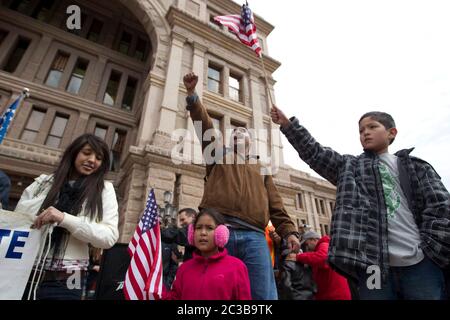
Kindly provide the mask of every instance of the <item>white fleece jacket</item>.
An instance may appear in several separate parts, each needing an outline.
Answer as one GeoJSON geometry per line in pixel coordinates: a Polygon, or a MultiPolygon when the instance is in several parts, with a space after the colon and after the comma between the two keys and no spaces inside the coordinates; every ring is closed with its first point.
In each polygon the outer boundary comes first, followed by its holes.
{"type": "MultiPolygon", "coordinates": [[[[88,243],[97,248],[106,249],[110,248],[115,244],[119,237],[118,226],[118,205],[114,188],[111,182],[105,181],[105,186],[102,193],[103,213],[103,218],[101,222],[91,221],[85,213],[85,204],[77,217],[64,212],[64,220],[58,225],[70,231],[70,235],[64,258],[66,260],[80,260],[89,259],[89,250],[88,243]]],[[[14,211],[19,212],[37,214],[50,189],[52,176],[43,174],[35,179],[35,182],[25,189],[14,211]]]]}

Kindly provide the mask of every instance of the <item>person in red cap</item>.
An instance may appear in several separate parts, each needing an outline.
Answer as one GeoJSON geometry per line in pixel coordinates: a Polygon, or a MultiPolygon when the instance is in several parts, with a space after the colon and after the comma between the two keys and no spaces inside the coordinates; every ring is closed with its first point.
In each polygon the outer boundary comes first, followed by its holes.
{"type": "Polygon", "coordinates": [[[299,263],[307,264],[311,266],[313,271],[313,278],[317,285],[317,293],[314,298],[317,300],[351,300],[351,292],[346,278],[340,275],[332,269],[327,262],[328,251],[330,239],[329,236],[320,237],[320,235],[313,231],[307,231],[302,238],[302,246],[304,243],[308,252],[296,254],[290,254],[285,260],[297,261],[299,263]]]}

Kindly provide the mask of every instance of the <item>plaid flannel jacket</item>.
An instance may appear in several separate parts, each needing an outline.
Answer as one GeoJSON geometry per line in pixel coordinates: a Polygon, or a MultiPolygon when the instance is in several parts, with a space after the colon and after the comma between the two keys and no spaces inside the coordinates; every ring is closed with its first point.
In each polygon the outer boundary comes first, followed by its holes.
{"type": "MultiPolygon", "coordinates": [[[[289,126],[281,130],[299,154],[300,158],[319,174],[337,187],[336,204],[331,223],[331,239],[328,255],[328,262],[336,270],[346,276],[356,278],[371,265],[379,266],[384,280],[388,274],[389,264],[387,233],[387,218],[383,188],[378,168],[379,158],[374,152],[365,152],[359,156],[343,155],[318,143],[305,128],[300,125],[298,119],[293,117],[289,126]]],[[[448,266],[450,261],[450,196],[439,176],[429,163],[409,155],[413,149],[399,151],[395,154],[398,158],[400,183],[419,229],[421,240],[420,246],[426,255],[442,268],[448,266]]]]}

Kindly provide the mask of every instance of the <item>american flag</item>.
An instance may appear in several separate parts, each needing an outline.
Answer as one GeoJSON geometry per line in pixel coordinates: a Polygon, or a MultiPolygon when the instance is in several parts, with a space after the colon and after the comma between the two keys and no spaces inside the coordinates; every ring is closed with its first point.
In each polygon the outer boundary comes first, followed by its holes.
{"type": "Polygon", "coordinates": [[[153,189],[149,193],[144,213],[136,229],[133,237],[128,246],[128,251],[131,257],[131,261],[125,277],[124,288],[125,298],[128,300],[157,300],[161,298],[162,290],[162,263],[161,248],[160,229],[158,217],[158,210],[153,189]]]}
{"type": "Polygon", "coordinates": [[[0,145],[7,133],[8,128],[11,122],[14,117],[16,111],[20,104],[21,100],[27,96],[27,88],[8,108],[0,118],[0,145]]]}
{"type": "Polygon", "coordinates": [[[214,20],[225,26],[229,28],[229,30],[236,34],[236,35],[241,42],[250,47],[259,56],[261,56],[261,49],[256,32],[256,27],[253,16],[252,12],[248,6],[244,4],[241,9],[241,15],[234,15],[218,16],[214,17],[214,20]]]}

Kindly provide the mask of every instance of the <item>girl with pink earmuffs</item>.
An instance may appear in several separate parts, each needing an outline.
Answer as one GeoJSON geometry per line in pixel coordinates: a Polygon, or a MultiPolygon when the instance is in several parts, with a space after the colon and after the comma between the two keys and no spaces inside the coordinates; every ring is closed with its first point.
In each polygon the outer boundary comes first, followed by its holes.
{"type": "Polygon", "coordinates": [[[225,221],[221,214],[215,210],[210,208],[206,208],[201,210],[193,224],[189,225],[188,230],[188,240],[190,244],[196,247],[193,258],[182,264],[177,271],[175,280],[170,291],[164,290],[163,299],[180,300],[250,300],[251,298],[249,277],[247,268],[243,262],[237,258],[229,255],[225,246],[228,241],[229,233],[228,228],[224,225],[225,221]]]}

